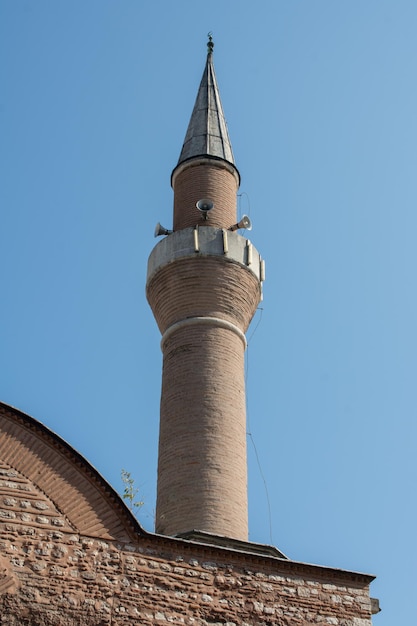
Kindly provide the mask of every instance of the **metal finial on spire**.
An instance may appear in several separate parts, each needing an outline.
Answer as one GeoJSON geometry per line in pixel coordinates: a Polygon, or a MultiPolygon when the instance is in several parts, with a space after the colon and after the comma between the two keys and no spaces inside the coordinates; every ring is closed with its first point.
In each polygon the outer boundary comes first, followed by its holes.
{"type": "Polygon", "coordinates": [[[208,54],[211,54],[213,51],[214,45],[212,37],[212,32],[209,32],[207,36],[208,36],[208,40],[207,47],[208,54]]]}

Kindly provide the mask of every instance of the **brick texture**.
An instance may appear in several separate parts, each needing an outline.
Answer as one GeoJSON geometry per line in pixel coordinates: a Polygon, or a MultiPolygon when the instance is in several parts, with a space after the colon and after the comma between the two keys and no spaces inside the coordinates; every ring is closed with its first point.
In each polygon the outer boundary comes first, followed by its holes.
{"type": "MultiPolygon", "coordinates": [[[[163,364],[159,443],[156,527],[158,533],[172,535],[197,530],[244,540],[248,538],[246,444],[246,421],[244,375],[245,333],[261,298],[261,284],[255,274],[242,263],[224,256],[204,254],[179,258],[174,253],[148,278],[147,297],[162,335],[163,364]],[[198,318],[200,324],[191,323],[198,318]]],[[[220,159],[197,157],[179,165],[173,172],[172,181],[174,192],[174,231],[197,226],[228,229],[237,222],[236,199],[240,176],[234,166],[220,159]],[[196,207],[196,201],[208,198],[215,203],[206,220],[196,207]]]]}
{"type": "MultiPolygon", "coordinates": [[[[174,323],[187,318],[209,315],[219,317],[237,325],[244,333],[247,329],[261,297],[260,283],[251,271],[239,264],[222,257],[205,257],[197,255],[193,258],[180,259],[165,265],[153,276],[147,287],[147,297],[161,333],[174,323]]],[[[219,362],[222,356],[218,354],[219,362]]]]}
{"type": "Polygon", "coordinates": [[[223,257],[197,256],[190,258],[178,259],[165,265],[152,276],[147,288],[147,296],[162,334],[175,323],[182,322],[186,324],[162,340],[163,368],[160,421],[156,529],[159,533],[173,535],[195,529],[225,536],[248,540],[247,506],[246,421],[244,374],[244,345],[241,337],[233,330],[219,326],[215,320],[223,320],[230,323],[244,334],[260,300],[260,284],[255,275],[246,267],[223,257]],[[186,323],[196,317],[204,317],[214,321],[198,326],[186,323]]]}
{"type": "Polygon", "coordinates": [[[105,538],[129,539],[133,531],[115,492],[105,485],[99,475],[63,441],[55,437],[43,426],[19,411],[0,403],[0,487],[4,497],[14,503],[7,514],[11,520],[17,518],[27,521],[45,524],[49,527],[63,528],[89,534],[99,535],[105,538]],[[28,479],[31,475],[35,477],[36,490],[28,479]],[[62,510],[66,510],[66,517],[62,516],[62,510]],[[43,503],[40,499],[40,493],[45,499],[43,503]],[[18,466],[19,474],[14,470],[18,466]]]}
{"type": "Polygon", "coordinates": [[[26,540],[24,553],[16,543],[7,543],[6,549],[12,560],[22,559],[24,564],[13,566],[20,586],[16,593],[2,595],[0,602],[1,614],[0,623],[7,626],[42,625],[71,626],[77,624],[96,626],[136,624],[147,625],[161,624],[251,626],[305,626],[313,624],[341,626],[370,626],[370,603],[366,582],[307,576],[275,563],[260,563],[259,559],[241,558],[207,549],[157,545],[158,541],[144,541],[139,545],[120,546],[90,538],[75,535],[61,539],[57,556],[57,541],[33,536],[26,540]]]}
{"type": "Polygon", "coordinates": [[[158,494],[156,516],[156,531],[171,535],[196,529],[230,537],[248,539],[247,506],[245,393],[243,370],[244,349],[241,339],[231,331],[210,326],[183,328],[175,333],[164,346],[164,355],[158,466],[158,494]]]}
{"type": "Polygon", "coordinates": [[[197,159],[186,164],[185,168],[178,171],[173,180],[174,196],[174,231],[188,227],[208,225],[221,228],[228,228],[236,223],[236,197],[238,186],[237,175],[230,165],[222,161],[197,159]],[[208,221],[204,220],[201,214],[196,207],[196,202],[204,198],[211,199],[214,203],[214,209],[210,211],[208,221]]]}

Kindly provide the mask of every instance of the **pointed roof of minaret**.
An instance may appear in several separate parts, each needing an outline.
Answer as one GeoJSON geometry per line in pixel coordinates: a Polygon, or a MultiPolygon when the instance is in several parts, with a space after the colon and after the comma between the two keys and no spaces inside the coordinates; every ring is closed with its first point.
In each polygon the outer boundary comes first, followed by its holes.
{"type": "Polygon", "coordinates": [[[219,93],[213,62],[213,43],[211,34],[209,34],[207,61],[202,78],[178,163],[178,165],[185,161],[198,156],[205,156],[224,160],[234,165],[234,158],[219,93]]]}

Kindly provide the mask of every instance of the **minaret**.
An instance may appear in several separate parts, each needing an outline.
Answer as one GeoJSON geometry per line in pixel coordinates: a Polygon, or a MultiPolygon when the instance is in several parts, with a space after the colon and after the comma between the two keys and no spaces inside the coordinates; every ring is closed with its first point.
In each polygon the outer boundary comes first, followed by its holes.
{"type": "Polygon", "coordinates": [[[263,276],[263,262],[253,245],[236,231],[250,225],[245,219],[237,223],[237,195],[240,179],[234,160],[213,66],[213,42],[209,35],[207,60],[180,157],[171,178],[174,193],[173,230],[157,228],[156,235],[167,235],[154,247],[148,262],[147,297],[162,335],[163,368],[160,419],[156,521],[156,533],[176,535],[196,530],[246,541],[248,537],[246,431],[246,417],[244,373],[245,333],[260,301],[263,276]]]}

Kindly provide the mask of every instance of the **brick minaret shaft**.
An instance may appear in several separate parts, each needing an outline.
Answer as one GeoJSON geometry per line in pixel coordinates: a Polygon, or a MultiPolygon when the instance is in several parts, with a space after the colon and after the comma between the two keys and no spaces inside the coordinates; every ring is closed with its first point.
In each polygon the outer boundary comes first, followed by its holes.
{"type": "Polygon", "coordinates": [[[178,164],[173,172],[174,208],[173,231],[156,245],[149,258],[147,286],[147,297],[162,335],[163,369],[160,420],[156,521],[156,533],[176,535],[196,530],[243,540],[248,540],[245,386],[244,375],[245,333],[261,298],[262,263],[259,254],[248,240],[238,234],[236,200],[240,179],[236,168],[221,104],[212,59],[212,42],[210,37],[206,65],[178,164]],[[206,214],[197,210],[196,203],[202,199],[210,199],[215,207],[206,214]]]}

